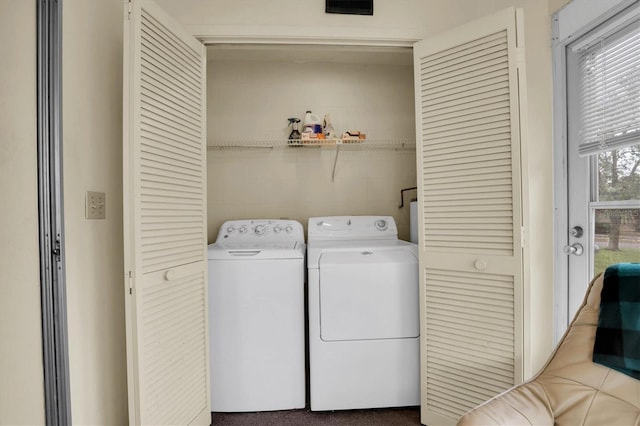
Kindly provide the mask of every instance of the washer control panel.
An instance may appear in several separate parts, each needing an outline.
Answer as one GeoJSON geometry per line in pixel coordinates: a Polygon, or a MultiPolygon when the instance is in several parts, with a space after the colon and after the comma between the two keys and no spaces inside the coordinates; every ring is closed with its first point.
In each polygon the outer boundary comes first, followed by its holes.
{"type": "Polygon", "coordinates": [[[397,228],[394,218],[390,216],[332,216],[330,217],[317,217],[309,219],[308,228],[308,240],[339,240],[344,239],[348,240],[357,239],[397,239],[397,228]]]}
{"type": "Polygon", "coordinates": [[[234,220],[224,222],[219,231],[216,242],[247,242],[260,241],[279,242],[300,241],[304,242],[304,233],[302,225],[298,222],[293,220],[277,219],[279,220],[234,220]]]}

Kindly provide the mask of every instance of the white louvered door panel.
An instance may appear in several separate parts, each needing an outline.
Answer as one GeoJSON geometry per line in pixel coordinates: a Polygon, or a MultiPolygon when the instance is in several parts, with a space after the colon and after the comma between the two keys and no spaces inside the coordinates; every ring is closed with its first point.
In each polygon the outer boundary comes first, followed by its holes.
{"type": "Polygon", "coordinates": [[[208,357],[206,222],[205,53],[204,46],[183,30],[150,0],[135,0],[128,4],[125,14],[124,102],[124,180],[125,250],[128,374],[130,424],[210,424],[208,357]]]}
{"type": "Polygon", "coordinates": [[[509,9],[494,15],[471,23],[415,45],[414,52],[416,95],[417,153],[420,229],[422,423],[427,424],[453,424],[469,409],[522,380],[522,286],[520,132],[518,84],[518,59],[523,56],[522,46],[516,46],[516,22],[519,11],[509,9]]]}

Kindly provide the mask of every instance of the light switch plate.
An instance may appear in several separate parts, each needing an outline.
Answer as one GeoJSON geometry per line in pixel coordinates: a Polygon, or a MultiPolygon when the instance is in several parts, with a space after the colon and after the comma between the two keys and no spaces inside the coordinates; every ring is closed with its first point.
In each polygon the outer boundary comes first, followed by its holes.
{"type": "Polygon", "coordinates": [[[104,192],[86,191],[86,198],[85,215],[86,219],[105,219],[106,215],[106,195],[104,192]]]}

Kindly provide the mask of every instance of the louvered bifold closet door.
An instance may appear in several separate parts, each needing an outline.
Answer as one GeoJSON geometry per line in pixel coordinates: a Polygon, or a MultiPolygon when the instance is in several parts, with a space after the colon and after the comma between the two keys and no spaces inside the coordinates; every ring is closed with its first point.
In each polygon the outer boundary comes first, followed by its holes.
{"type": "Polygon", "coordinates": [[[125,13],[124,106],[124,212],[129,408],[131,424],[210,424],[208,369],[207,277],[205,91],[205,47],[183,30],[151,1],[135,0],[128,4],[125,13]]]}
{"type": "Polygon", "coordinates": [[[522,285],[520,140],[517,55],[516,32],[516,9],[510,9],[416,44],[414,51],[416,95],[417,149],[420,231],[422,422],[426,424],[453,424],[469,409],[522,380],[522,285]]]}

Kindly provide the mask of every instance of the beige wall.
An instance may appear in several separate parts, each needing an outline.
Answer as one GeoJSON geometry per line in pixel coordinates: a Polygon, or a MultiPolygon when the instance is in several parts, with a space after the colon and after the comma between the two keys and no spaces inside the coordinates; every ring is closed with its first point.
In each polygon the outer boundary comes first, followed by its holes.
{"type": "MultiPolygon", "coordinates": [[[[127,419],[126,369],[122,272],[121,137],[122,1],[64,0],[64,165],[69,329],[73,418],[76,424],[125,424],[127,419]],[[107,220],[84,220],[84,194],[87,189],[107,192],[107,220]]],[[[532,370],[541,365],[551,348],[552,312],[552,272],[551,91],[550,14],[566,2],[562,0],[496,0],[477,2],[466,0],[409,0],[394,2],[376,2],[375,17],[324,16],[321,1],[313,3],[317,10],[310,13],[309,3],[297,0],[259,1],[157,0],[165,9],[192,28],[215,25],[218,32],[243,30],[249,33],[339,35],[423,37],[511,5],[525,8],[529,105],[528,149],[530,238],[532,269],[530,287],[535,326],[531,328],[536,344],[531,348],[532,370]],[[291,27],[292,16],[300,19],[291,27]]],[[[0,261],[0,424],[44,423],[42,388],[39,282],[38,269],[35,106],[35,1],[0,0],[0,193],[2,197],[0,236],[3,242],[0,261]]],[[[291,167],[283,176],[293,175],[308,162],[324,161],[321,153],[296,154],[283,151],[278,161],[291,167]],[[297,155],[309,155],[301,162],[297,155]]],[[[337,183],[348,184],[351,168],[348,158],[341,158],[339,165],[345,175],[337,175],[337,183]]],[[[252,154],[256,170],[265,156],[252,154]]],[[[330,170],[325,166],[316,179],[326,179],[330,170]]]]}
{"type": "Polygon", "coordinates": [[[353,25],[357,26],[356,31],[362,28],[386,29],[391,28],[422,28],[424,13],[428,8],[422,3],[429,3],[422,0],[397,0],[393,2],[374,2],[374,16],[366,16],[325,14],[325,0],[310,0],[302,2],[298,0],[273,0],[267,3],[254,0],[182,0],[178,2],[174,0],[161,0],[156,2],[184,25],[195,26],[221,25],[228,26],[293,26],[316,27],[327,26],[335,29],[353,25]]]}
{"type": "MultiPolygon", "coordinates": [[[[290,130],[287,126],[287,117],[303,117],[306,110],[311,110],[321,118],[329,112],[337,132],[351,129],[365,132],[368,138],[378,140],[414,140],[413,65],[395,65],[368,63],[312,62],[299,63],[292,60],[302,55],[294,53],[287,60],[270,61],[230,60],[210,60],[208,64],[208,143],[213,146],[218,141],[248,141],[252,143],[274,140],[286,140],[290,130]]],[[[283,148],[279,149],[227,150],[208,149],[208,231],[210,243],[214,239],[223,220],[259,218],[288,218],[298,220],[305,228],[309,217],[328,215],[392,215],[398,223],[400,238],[409,239],[409,199],[415,192],[408,194],[404,209],[398,208],[401,189],[415,186],[415,151],[343,149],[338,158],[334,181],[331,180],[336,148],[283,148]]],[[[348,56],[353,60],[357,53],[348,56]]],[[[366,56],[362,60],[374,60],[366,56]]]]}
{"type": "Polygon", "coordinates": [[[303,37],[318,36],[353,38],[368,36],[387,39],[418,38],[424,31],[425,16],[432,14],[429,0],[408,0],[378,1],[374,2],[374,16],[366,16],[325,14],[325,2],[321,0],[273,0],[269,1],[249,0],[155,0],[161,6],[196,35],[242,35],[299,36],[303,37]]]}
{"type": "Polygon", "coordinates": [[[0,424],[44,424],[44,411],[39,267],[37,182],[36,83],[36,1],[0,0],[0,261],[0,424]]]}
{"type": "Polygon", "coordinates": [[[548,8],[550,13],[552,14],[557,12],[561,9],[567,4],[571,2],[573,0],[548,0],[548,8]]]}
{"type": "Polygon", "coordinates": [[[74,424],[127,424],[126,357],[125,346],[122,217],[122,66],[123,2],[119,0],[98,1],[65,0],[63,7],[63,133],[67,292],[68,304],[70,376],[72,416],[74,424]],[[106,192],[106,220],[85,220],[85,194],[86,190],[106,192]]]}

